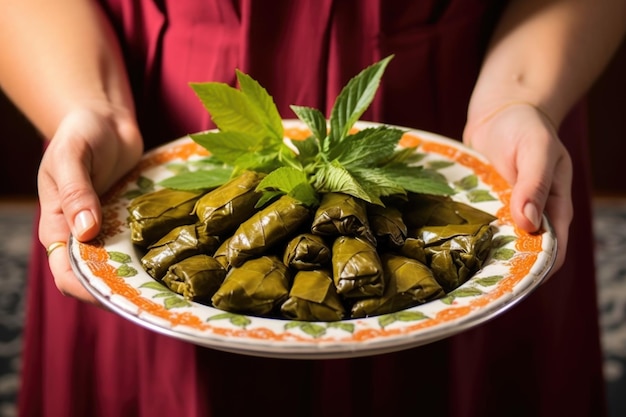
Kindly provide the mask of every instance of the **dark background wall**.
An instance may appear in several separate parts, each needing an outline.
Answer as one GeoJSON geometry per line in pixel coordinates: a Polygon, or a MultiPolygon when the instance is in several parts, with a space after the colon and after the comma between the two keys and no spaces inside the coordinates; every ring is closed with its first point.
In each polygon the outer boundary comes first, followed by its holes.
{"type": "MultiPolygon", "coordinates": [[[[619,195],[626,196],[626,184],[624,170],[626,166],[626,41],[603,75],[594,86],[589,95],[590,125],[590,159],[593,169],[593,185],[597,194],[604,195],[619,195]]],[[[34,129],[19,112],[0,92],[0,152],[3,162],[0,166],[0,199],[13,198],[30,198],[36,195],[36,172],[41,150],[41,140],[34,129]]]]}

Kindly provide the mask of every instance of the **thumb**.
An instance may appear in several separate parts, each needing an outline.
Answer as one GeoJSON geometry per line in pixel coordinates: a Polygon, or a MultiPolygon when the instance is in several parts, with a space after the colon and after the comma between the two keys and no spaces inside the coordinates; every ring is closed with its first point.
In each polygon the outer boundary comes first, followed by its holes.
{"type": "Polygon", "coordinates": [[[559,140],[551,140],[545,148],[541,150],[526,148],[519,151],[517,176],[511,196],[511,215],[515,223],[521,228],[529,232],[538,231],[542,223],[542,214],[545,213],[553,228],[561,249],[557,255],[556,265],[557,269],[563,262],[568,239],[569,226],[573,217],[573,208],[571,198],[571,191],[573,172],[571,158],[559,140]]]}
{"type": "Polygon", "coordinates": [[[101,218],[101,209],[99,199],[93,187],[89,171],[91,157],[90,152],[79,149],[66,147],[62,150],[65,154],[62,159],[57,156],[61,149],[52,142],[43,157],[38,178],[39,197],[42,211],[42,222],[41,227],[45,232],[48,241],[66,240],[69,232],[79,240],[84,241],[95,238],[100,230],[101,218]]]}

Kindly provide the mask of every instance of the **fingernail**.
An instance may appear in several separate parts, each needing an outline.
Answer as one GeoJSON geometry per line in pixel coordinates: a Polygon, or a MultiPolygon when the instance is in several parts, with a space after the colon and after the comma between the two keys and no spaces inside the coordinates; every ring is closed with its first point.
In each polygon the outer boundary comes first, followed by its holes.
{"type": "Polygon", "coordinates": [[[531,203],[526,203],[526,204],[523,209],[523,212],[526,218],[537,228],[539,228],[541,221],[538,211],[535,205],[531,203]]]}
{"type": "Polygon", "coordinates": [[[93,216],[90,211],[86,210],[79,212],[76,216],[74,220],[74,234],[79,237],[89,230],[94,227],[95,221],[93,216]]]}

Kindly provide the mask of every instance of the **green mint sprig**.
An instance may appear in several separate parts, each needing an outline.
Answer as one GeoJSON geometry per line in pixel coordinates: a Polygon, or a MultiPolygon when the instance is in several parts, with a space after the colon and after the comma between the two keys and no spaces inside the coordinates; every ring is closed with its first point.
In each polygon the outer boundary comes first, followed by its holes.
{"type": "MultiPolygon", "coordinates": [[[[442,175],[414,163],[414,149],[399,149],[398,144],[403,133],[400,129],[382,125],[352,132],[353,127],[373,101],[382,76],[392,55],[363,70],[348,82],[337,97],[328,119],[317,109],[297,105],[290,106],[296,115],[313,133],[306,140],[285,143],[282,121],[273,99],[260,84],[244,73],[236,71],[239,89],[217,82],[192,83],[191,86],[216,124],[218,131],[192,134],[191,138],[210,152],[213,158],[232,168],[232,176],[244,170],[254,170],[268,173],[257,189],[264,192],[263,202],[268,201],[278,194],[288,194],[311,206],[319,204],[318,194],[325,192],[342,192],[375,204],[383,205],[381,197],[406,194],[407,191],[442,195],[455,193],[442,175]]],[[[213,185],[222,179],[218,178],[206,182],[213,185]]],[[[195,187],[204,180],[194,180],[195,187]]]]}

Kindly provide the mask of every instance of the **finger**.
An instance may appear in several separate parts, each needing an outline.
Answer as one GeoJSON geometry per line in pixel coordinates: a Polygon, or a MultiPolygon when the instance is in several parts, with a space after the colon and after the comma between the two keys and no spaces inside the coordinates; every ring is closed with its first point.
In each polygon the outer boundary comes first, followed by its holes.
{"type": "Polygon", "coordinates": [[[511,197],[511,214],[514,221],[520,228],[529,232],[535,232],[541,227],[542,217],[548,197],[552,191],[556,165],[559,157],[557,149],[551,142],[555,140],[546,133],[541,141],[535,141],[533,147],[520,147],[516,157],[517,171],[511,197]]]}
{"type": "Polygon", "coordinates": [[[50,253],[48,259],[51,271],[54,277],[56,287],[64,295],[73,297],[97,306],[101,306],[100,302],[90,294],[75,276],[70,264],[68,251],[66,246],[57,248],[50,253]]]}
{"type": "Polygon", "coordinates": [[[545,210],[547,217],[554,229],[557,239],[557,258],[552,271],[558,270],[563,264],[565,259],[568,242],[569,230],[574,211],[571,197],[572,175],[572,163],[570,157],[564,157],[559,162],[556,167],[553,185],[553,190],[547,200],[545,210]]]}
{"type": "Polygon", "coordinates": [[[40,199],[42,207],[42,220],[48,220],[41,225],[52,229],[49,233],[56,236],[48,236],[52,240],[58,240],[57,232],[53,229],[60,229],[65,232],[67,227],[78,240],[83,241],[93,239],[99,231],[100,227],[101,210],[98,196],[92,186],[90,174],[91,155],[87,147],[79,143],[75,146],[65,146],[52,142],[43,158],[39,178],[40,199]],[[64,159],[58,156],[60,152],[64,153],[64,159]],[[62,222],[58,217],[61,213],[64,218],[62,222]],[[63,161],[62,165],[57,161],[63,161]]]}

